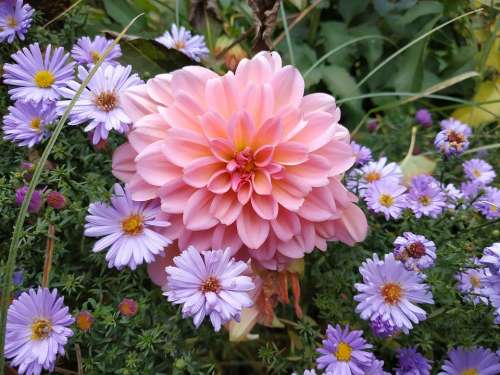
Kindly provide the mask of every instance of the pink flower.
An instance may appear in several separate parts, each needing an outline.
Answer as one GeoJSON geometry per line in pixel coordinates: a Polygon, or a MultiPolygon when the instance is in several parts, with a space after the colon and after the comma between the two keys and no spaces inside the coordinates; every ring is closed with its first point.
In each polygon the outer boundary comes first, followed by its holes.
{"type": "Polygon", "coordinates": [[[304,81],[298,70],[291,66],[283,66],[278,53],[261,52],[252,59],[242,59],[235,73],[229,72],[222,76],[200,66],[191,66],[153,78],[146,84],[129,89],[123,97],[123,107],[133,122],[133,128],[128,137],[128,142],[117,149],[113,158],[113,174],[128,184],[134,200],[143,201],[160,198],[162,210],[170,215],[172,223],[182,224],[178,239],[181,251],[191,245],[200,250],[230,247],[238,259],[253,258],[269,269],[280,269],[293,258],[301,258],[316,247],[326,251],[326,241],[338,240],[351,245],[364,239],[368,225],[363,212],[355,204],[357,198],[345,189],[340,181],[344,172],[354,164],[355,157],[349,144],[349,131],[339,124],[340,111],[331,95],[317,93],[304,96],[304,81]]]}

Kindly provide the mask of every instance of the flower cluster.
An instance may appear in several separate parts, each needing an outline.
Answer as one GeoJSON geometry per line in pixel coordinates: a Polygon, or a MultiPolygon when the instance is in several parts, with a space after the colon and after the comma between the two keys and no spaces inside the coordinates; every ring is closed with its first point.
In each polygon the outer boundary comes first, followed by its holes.
{"type": "Polygon", "coordinates": [[[495,310],[495,323],[500,324],[500,243],[497,242],[488,247],[483,250],[483,255],[479,260],[480,264],[486,267],[486,269],[481,269],[483,277],[481,280],[484,286],[483,293],[488,297],[489,301],[495,310]]]}
{"type": "Polygon", "coordinates": [[[198,62],[203,59],[207,58],[209,54],[209,50],[205,43],[204,36],[200,35],[196,35],[192,36],[190,31],[186,30],[183,26],[178,27],[176,24],[172,24],[171,29],[155,40],[169,49],[175,49],[181,52],[193,60],[198,62]]]}
{"type": "Polygon", "coordinates": [[[13,43],[16,36],[21,40],[25,40],[25,35],[30,27],[34,10],[29,4],[24,4],[24,0],[4,0],[0,5],[0,42],[6,41],[9,43],[13,43]]]}

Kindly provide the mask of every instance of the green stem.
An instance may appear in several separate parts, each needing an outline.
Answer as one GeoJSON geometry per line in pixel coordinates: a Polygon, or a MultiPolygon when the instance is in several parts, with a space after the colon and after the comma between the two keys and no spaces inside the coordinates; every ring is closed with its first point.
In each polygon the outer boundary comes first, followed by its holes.
{"type": "Polygon", "coordinates": [[[176,0],[175,7],[175,14],[176,24],[178,28],[180,25],[180,0],[176,0]]]}
{"type": "Polygon", "coordinates": [[[290,61],[292,65],[295,65],[295,60],[293,51],[291,38],[290,35],[284,7],[284,4],[282,0],[280,6],[280,11],[283,22],[284,29],[286,37],[287,44],[290,56],[290,61]]]}
{"type": "Polygon", "coordinates": [[[34,171],[33,176],[17,217],[10,246],[2,288],[3,296],[0,309],[0,375],[4,375],[4,369],[5,361],[4,352],[5,334],[7,318],[7,313],[9,305],[9,298],[12,288],[12,279],[15,267],[17,254],[23,231],[24,222],[27,215],[29,202],[30,202],[34,191],[40,179],[44,166],[53,147],[61,131],[67,120],[72,109],[81,95],[83,91],[99,68],[106,57],[125,34],[129,28],[142,14],[140,14],[133,19],[123,30],[106,50],[103,55],[90,71],[86,79],[84,80],[62,116],[54,130],[52,135],[47,144],[34,171]]]}

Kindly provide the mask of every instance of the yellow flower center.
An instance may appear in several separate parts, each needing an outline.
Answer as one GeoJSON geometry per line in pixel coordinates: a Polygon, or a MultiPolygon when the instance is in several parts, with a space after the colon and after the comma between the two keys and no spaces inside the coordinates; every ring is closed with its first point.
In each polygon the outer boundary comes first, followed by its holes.
{"type": "Polygon", "coordinates": [[[472,174],[477,178],[479,178],[481,175],[481,171],[477,169],[473,169],[472,174]]]}
{"type": "Polygon", "coordinates": [[[131,235],[136,235],[142,233],[143,229],[143,218],[141,215],[133,214],[135,215],[131,215],[122,221],[122,229],[126,234],[131,235]]]}
{"type": "Polygon", "coordinates": [[[116,108],[116,107],[118,103],[118,99],[117,95],[113,92],[103,92],[100,94],[94,100],[94,102],[98,108],[102,110],[102,111],[109,112],[116,108]]]}
{"type": "Polygon", "coordinates": [[[497,212],[498,208],[495,204],[490,204],[490,212],[497,212]]]}
{"type": "Polygon", "coordinates": [[[6,19],[6,24],[11,28],[16,28],[18,24],[16,20],[13,16],[8,16],[6,19]]]}
{"type": "Polygon", "coordinates": [[[383,297],[385,302],[391,304],[395,304],[399,302],[401,298],[403,293],[402,289],[398,284],[394,283],[386,283],[381,289],[381,293],[383,297]]]}
{"type": "Polygon", "coordinates": [[[175,49],[179,50],[185,48],[185,42],[182,40],[178,40],[180,41],[176,41],[175,45],[175,49]]]}
{"type": "Polygon", "coordinates": [[[424,206],[426,206],[430,205],[431,201],[432,201],[430,197],[426,195],[423,196],[419,198],[420,203],[424,206]]]}
{"type": "Polygon", "coordinates": [[[41,127],[41,118],[37,117],[36,117],[31,120],[31,125],[30,123],[31,128],[38,132],[40,131],[41,127]]]}
{"type": "Polygon", "coordinates": [[[375,171],[374,171],[367,173],[365,177],[366,180],[371,183],[372,182],[380,180],[381,176],[379,172],[375,171]]]}
{"type": "Polygon", "coordinates": [[[52,330],[52,325],[50,321],[46,319],[42,318],[37,318],[34,322],[31,327],[32,333],[32,337],[31,335],[32,340],[42,340],[48,337],[50,334],[52,330]]]}
{"type": "Polygon", "coordinates": [[[96,62],[102,57],[100,53],[96,51],[91,51],[90,55],[91,55],[92,60],[94,63],[98,63],[96,62]]]}
{"type": "Polygon", "coordinates": [[[470,281],[471,285],[475,288],[479,288],[481,285],[480,278],[474,275],[473,275],[471,276],[470,277],[470,281]]]}
{"type": "Polygon", "coordinates": [[[379,201],[381,205],[386,207],[390,207],[392,206],[394,202],[394,198],[391,195],[387,194],[381,194],[379,198],[379,201]]]}
{"type": "Polygon", "coordinates": [[[475,368],[469,368],[464,370],[461,373],[461,375],[479,375],[478,369],[477,371],[475,368]]]}
{"type": "Polygon", "coordinates": [[[205,293],[210,292],[212,292],[217,293],[220,289],[220,283],[218,279],[214,277],[211,276],[205,280],[202,284],[201,287],[201,291],[205,293]]]}
{"type": "Polygon", "coordinates": [[[338,361],[349,361],[351,358],[352,349],[351,346],[344,342],[340,342],[337,347],[337,349],[335,355],[338,361]]]}
{"type": "Polygon", "coordinates": [[[36,85],[40,88],[47,88],[51,87],[55,80],[55,77],[53,73],[47,70],[39,70],[34,76],[34,81],[36,85]]]}

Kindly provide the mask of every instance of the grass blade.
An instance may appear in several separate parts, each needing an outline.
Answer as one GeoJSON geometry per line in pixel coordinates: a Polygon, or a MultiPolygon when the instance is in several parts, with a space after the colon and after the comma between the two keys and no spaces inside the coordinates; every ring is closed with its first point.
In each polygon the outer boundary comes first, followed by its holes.
{"type": "Polygon", "coordinates": [[[282,0],[281,0],[280,5],[280,11],[283,22],[284,30],[286,37],[287,44],[290,56],[290,61],[292,65],[295,65],[295,60],[292,45],[292,43],[290,35],[284,7],[284,4],[282,0]]]}

